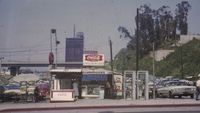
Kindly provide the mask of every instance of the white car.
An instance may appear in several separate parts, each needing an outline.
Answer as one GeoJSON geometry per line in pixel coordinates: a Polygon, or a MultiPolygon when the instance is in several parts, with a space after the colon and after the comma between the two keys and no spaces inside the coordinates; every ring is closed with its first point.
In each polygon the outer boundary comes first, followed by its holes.
{"type": "Polygon", "coordinates": [[[165,83],[164,87],[158,88],[157,91],[157,96],[160,97],[164,97],[175,98],[173,97],[178,96],[180,99],[183,96],[191,96],[189,97],[194,98],[194,95],[196,91],[196,87],[194,86],[189,86],[187,83],[179,81],[170,81],[166,83],[165,83]]]}

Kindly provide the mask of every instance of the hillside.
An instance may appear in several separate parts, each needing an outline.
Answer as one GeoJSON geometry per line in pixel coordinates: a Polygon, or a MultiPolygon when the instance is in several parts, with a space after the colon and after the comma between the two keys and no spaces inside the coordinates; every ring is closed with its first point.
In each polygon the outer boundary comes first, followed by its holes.
{"type": "MultiPolygon", "coordinates": [[[[193,40],[179,47],[175,47],[175,52],[172,53],[167,56],[164,60],[157,62],[155,62],[155,72],[156,76],[160,77],[163,76],[173,76],[181,78],[183,74],[183,77],[192,76],[197,76],[200,72],[200,40],[194,39],[193,40]]],[[[114,65],[117,70],[126,70],[128,69],[135,70],[136,65],[135,62],[135,51],[133,50],[129,50],[126,48],[127,49],[122,49],[117,55],[115,59],[114,65]]],[[[148,70],[151,75],[152,73],[152,69],[153,59],[148,55],[145,56],[139,60],[139,69],[142,70],[148,70]]]]}

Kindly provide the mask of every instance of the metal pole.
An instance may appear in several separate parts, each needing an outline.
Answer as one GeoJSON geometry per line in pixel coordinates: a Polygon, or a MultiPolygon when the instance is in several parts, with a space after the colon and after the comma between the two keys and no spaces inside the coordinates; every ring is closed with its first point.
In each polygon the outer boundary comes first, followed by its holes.
{"type": "Polygon", "coordinates": [[[132,100],[135,100],[136,98],[136,82],[135,84],[136,80],[136,75],[134,74],[136,74],[133,70],[132,75],[132,100]]]}
{"type": "Polygon", "coordinates": [[[149,98],[149,85],[148,87],[149,76],[148,71],[145,71],[144,75],[145,73],[145,100],[148,100],[149,98]]]}
{"type": "Polygon", "coordinates": [[[126,98],[126,73],[124,71],[123,75],[124,73],[123,80],[123,94],[125,100],[126,98]]]}
{"type": "Polygon", "coordinates": [[[123,65],[122,69],[123,77],[123,94],[125,100],[126,98],[126,76],[125,71],[126,73],[125,68],[125,58],[123,56],[123,65]]]}
{"type": "Polygon", "coordinates": [[[50,33],[50,52],[52,52],[52,30],[50,33]]]}
{"type": "Polygon", "coordinates": [[[55,58],[55,68],[57,68],[57,46],[59,43],[58,39],[57,41],[57,36],[56,29],[51,29],[51,53],[52,51],[52,34],[54,34],[55,38],[55,55],[56,53],[55,58]]]}
{"type": "MultiPolygon", "coordinates": [[[[138,75],[137,77],[138,71],[138,67],[139,67],[138,63],[139,63],[138,59],[138,55],[139,51],[138,53],[139,49],[139,23],[138,22],[139,18],[139,14],[138,16],[139,12],[139,10],[137,7],[137,16],[136,23],[137,31],[136,36],[137,34],[136,38],[137,36],[136,41],[136,92],[138,92],[138,75]]],[[[138,99],[138,93],[136,93],[136,99],[138,99]]]]}
{"type": "MultiPolygon", "coordinates": [[[[113,95],[115,91],[114,92],[115,88],[114,78],[113,65],[113,60],[112,47],[112,43],[111,39],[109,39],[110,53],[110,59],[111,61],[110,60],[111,64],[112,78],[112,85],[113,91],[112,89],[113,93],[112,91],[112,96],[115,96],[113,95]]],[[[110,37],[109,36],[109,38],[110,38],[110,37]]]]}
{"type": "Polygon", "coordinates": [[[112,42],[110,38],[109,40],[110,50],[110,54],[111,66],[111,70],[113,73],[113,60],[112,47],[112,42]]]}
{"type": "Polygon", "coordinates": [[[55,31],[55,45],[56,43],[55,47],[56,46],[55,50],[56,54],[55,59],[55,68],[57,68],[57,44],[58,46],[57,40],[57,36],[55,31]]]}
{"type": "Polygon", "coordinates": [[[182,49],[182,45],[180,45],[180,47],[181,51],[180,49],[181,55],[180,53],[181,57],[181,78],[183,79],[184,78],[183,71],[183,62],[182,49]]]}
{"type": "Polygon", "coordinates": [[[155,80],[154,82],[155,74],[155,45],[153,41],[153,98],[154,100],[156,96],[155,95],[155,80]]]}

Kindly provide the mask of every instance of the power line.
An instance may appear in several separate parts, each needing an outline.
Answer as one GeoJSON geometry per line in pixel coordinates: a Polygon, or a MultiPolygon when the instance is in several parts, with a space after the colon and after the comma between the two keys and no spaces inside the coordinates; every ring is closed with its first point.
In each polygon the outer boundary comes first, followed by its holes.
{"type": "MultiPolygon", "coordinates": [[[[6,57],[10,57],[17,56],[17,57],[22,56],[27,56],[25,57],[29,56],[33,56],[34,54],[34,56],[39,55],[48,54],[50,50],[50,49],[37,50],[33,50],[35,51],[28,49],[30,50],[22,51],[17,51],[13,52],[15,51],[9,52],[4,52],[4,55],[2,56],[6,57]]],[[[58,48],[59,53],[60,52],[65,52],[63,50],[66,48],[58,48]]],[[[2,53],[1,51],[0,53],[2,53]]]]}
{"type": "MultiPolygon", "coordinates": [[[[16,49],[10,49],[12,48],[0,50],[0,53],[4,53],[17,52],[26,52],[30,50],[33,50],[35,48],[41,48],[43,46],[35,46],[35,47],[24,49],[18,49],[14,48],[16,49]]],[[[46,45],[44,46],[43,44],[44,48],[46,45]]]]}

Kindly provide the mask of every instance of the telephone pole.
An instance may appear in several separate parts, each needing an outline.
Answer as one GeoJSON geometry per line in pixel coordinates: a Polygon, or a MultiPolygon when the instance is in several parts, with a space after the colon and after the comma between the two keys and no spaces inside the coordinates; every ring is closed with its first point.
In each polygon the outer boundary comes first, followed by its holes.
{"type": "Polygon", "coordinates": [[[139,61],[139,22],[138,24],[139,18],[139,10],[137,7],[137,11],[136,24],[136,29],[137,27],[136,36],[136,99],[138,99],[138,75],[139,61]]]}
{"type": "Polygon", "coordinates": [[[51,48],[50,46],[52,55],[53,54],[52,50],[53,52],[52,47],[53,43],[52,45],[53,39],[53,35],[54,33],[55,43],[55,68],[57,68],[57,47],[60,42],[57,40],[57,36],[56,29],[51,29],[51,33],[50,37],[51,39],[50,40],[50,44],[51,48]]]}
{"type": "Polygon", "coordinates": [[[156,96],[156,92],[155,89],[156,91],[155,86],[155,79],[154,81],[155,75],[155,43],[153,41],[153,99],[157,98],[156,97],[155,94],[156,96]]]}
{"type": "Polygon", "coordinates": [[[112,46],[112,42],[110,38],[109,39],[110,52],[110,56],[111,68],[112,73],[113,71],[113,59],[112,46]]]}
{"type": "Polygon", "coordinates": [[[112,46],[112,42],[109,36],[109,40],[110,54],[110,62],[111,66],[112,78],[112,84],[114,87],[114,77],[113,72],[114,74],[113,70],[114,72],[113,67],[113,59],[112,46]]]}
{"type": "Polygon", "coordinates": [[[182,45],[180,45],[180,55],[181,59],[180,57],[181,69],[181,79],[185,78],[184,77],[183,70],[183,56],[182,45]]]}

